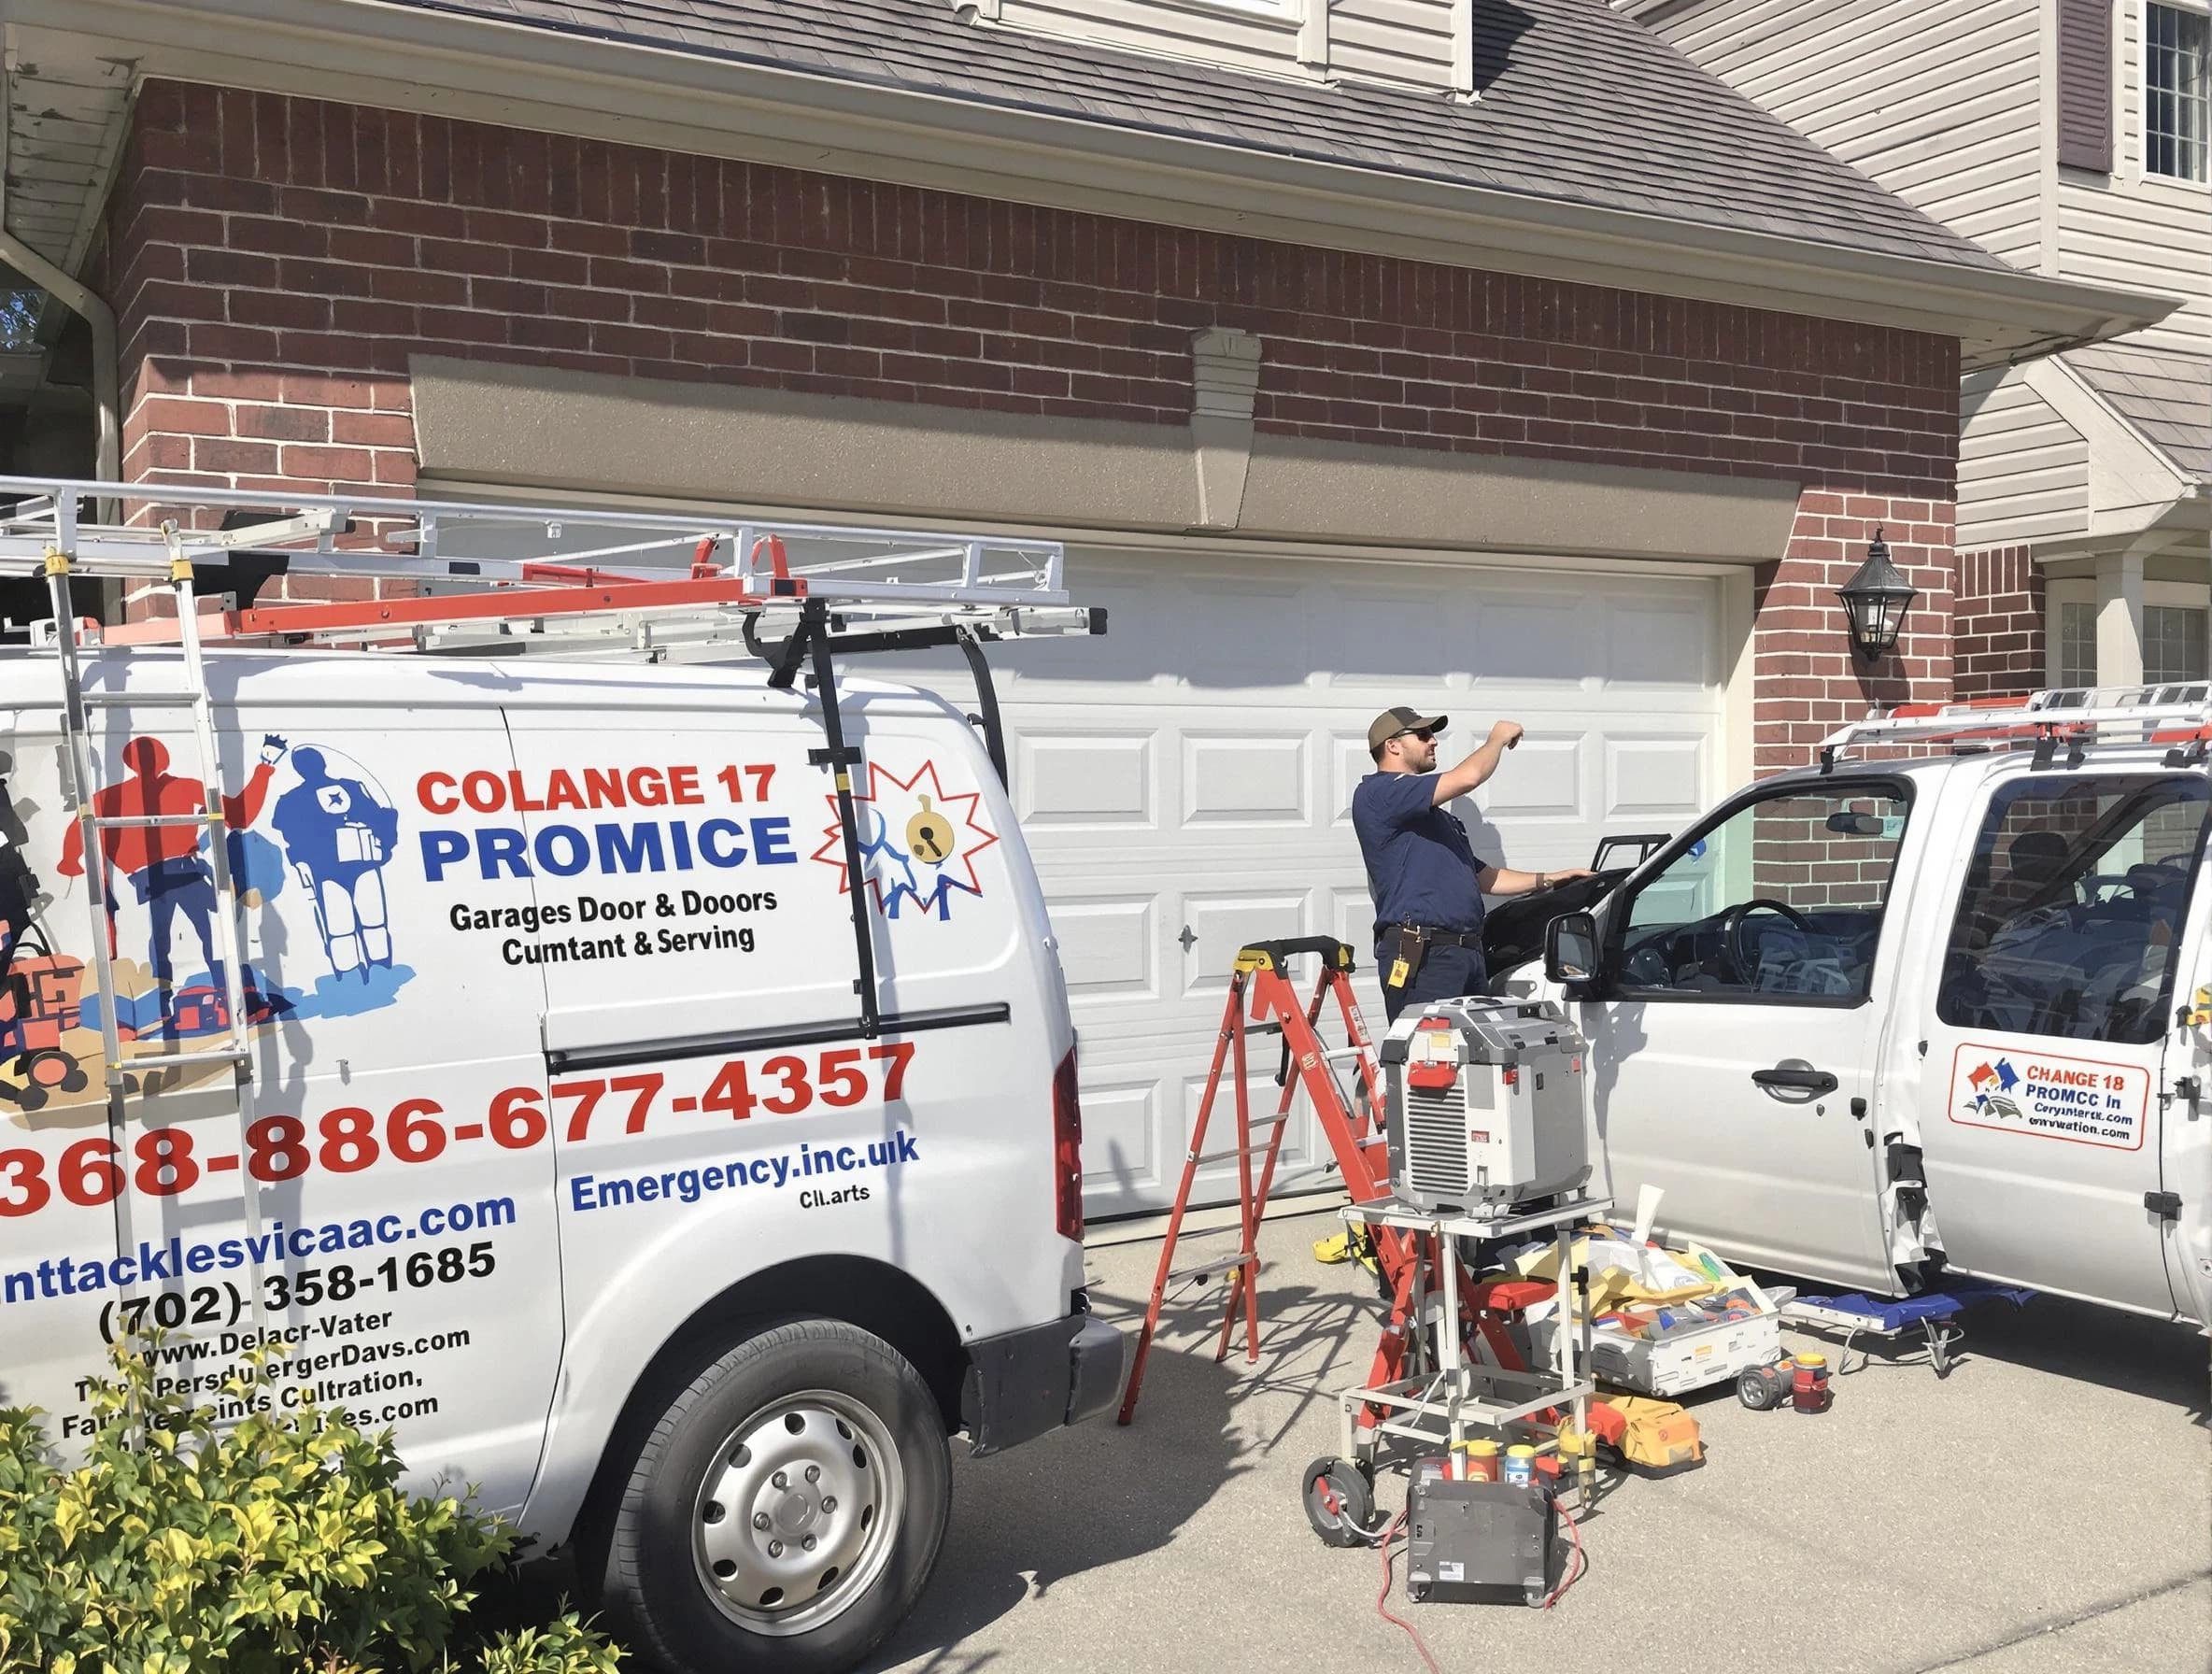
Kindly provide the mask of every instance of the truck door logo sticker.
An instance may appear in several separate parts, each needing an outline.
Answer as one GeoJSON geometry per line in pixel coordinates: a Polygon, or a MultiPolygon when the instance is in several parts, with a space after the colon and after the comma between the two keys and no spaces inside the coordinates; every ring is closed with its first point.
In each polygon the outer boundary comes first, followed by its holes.
{"type": "MultiPolygon", "coordinates": [[[[361,765],[333,750],[265,734],[246,783],[222,800],[229,867],[248,938],[240,981],[248,1026],[360,1014],[390,1005],[414,972],[395,963],[382,874],[397,841],[399,815],[390,799],[361,765]],[[290,887],[313,919],[314,942],[292,931],[275,903],[290,887]]],[[[93,862],[103,867],[117,1032],[124,1042],[181,1041],[225,1031],[229,1019],[215,915],[221,911],[206,826],[184,823],[111,827],[101,831],[93,862]]],[[[44,930],[0,901],[0,1099],[25,1110],[98,1100],[104,998],[89,990],[91,963],[54,950],[44,930]]],[[[97,817],[191,816],[205,809],[205,787],[173,771],[172,748],[157,738],[133,737],[121,746],[120,772],[92,796],[97,817]]],[[[78,824],[68,822],[55,871],[64,879],[84,878],[88,861],[78,824]]],[[[219,1065],[177,1071],[188,1082],[220,1073],[219,1065]]],[[[46,916],[72,908],[48,901],[46,916]]]]}
{"type": "Polygon", "coordinates": [[[1968,1085],[1975,1090],[1971,1107],[1979,1112],[2018,1118],[2019,1109],[2007,1096],[2021,1079],[2007,1059],[2000,1057],[1993,1064],[1986,1061],[1977,1067],[1967,1077],[1968,1085]]]}
{"type": "MultiPolygon", "coordinates": [[[[924,915],[948,920],[955,894],[981,897],[984,892],[973,858],[1000,839],[979,821],[980,791],[948,792],[942,786],[933,759],[927,759],[906,779],[875,761],[867,763],[867,788],[854,796],[855,817],[866,882],[878,912],[886,918],[898,918],[905,902],[924,915]]],[[[839,870],[841,895],[851,890],[834,794],[825,796],[832,818],[823,830],[824,842],[811,858],[839,870]]]]}
{"type": "Polygon", "coordinates": [[[1949,1114],[1954,1123],[2116,1149],[2137,1150],[2145,1143],[2151,1074],[2143,1065],[2066,1057],[1968,1042],[1955,1049],[1949,1114]]]}

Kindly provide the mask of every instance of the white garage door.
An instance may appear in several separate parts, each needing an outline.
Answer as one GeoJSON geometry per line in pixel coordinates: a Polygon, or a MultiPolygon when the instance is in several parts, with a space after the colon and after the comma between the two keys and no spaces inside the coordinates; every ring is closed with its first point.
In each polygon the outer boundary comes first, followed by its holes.
{"type": "MultiPolygon", "coordinates": [[[[1364,731],[1378,710],[1401,702],[1451,716],[1447,759],[1471,749],[1495,717],[1522,719],[1529,733],[1472,806],[1457,804],[1482,855],[1522,869],[1586,864],[1601,833],[1675,830],[1716,798],[1722,701],[1717,588],[1702,581],[1630,575],[1288,561],[1213,565],[1090,550],[1070,553],[1071,591],[1111,611],[1105,639],[998,647],[1015,802],[1050,903],[1080,1032],[1087,1212],[1099,1217],[1159,1208],[1171,1199],[1220,1020],[1232,954],[1249,940],[1333,932],[1354,945],[1370,1027],[1382,1018],[1370,964],[1371,910],[1347,807],[1354,785],[1369,769],[1364,731]]],[[[1326,1148],[1303,1112],[1285,1136],[1286,1187],[1321,1185],[1326,1148]]],[[[1255,1113],[1272,1110],[1272,1058],[1255,1068],[1255,1113]]],[[[1233,1200],[1233,1168],[1224,1165],[1202,1196],[1233,1200]]]]}

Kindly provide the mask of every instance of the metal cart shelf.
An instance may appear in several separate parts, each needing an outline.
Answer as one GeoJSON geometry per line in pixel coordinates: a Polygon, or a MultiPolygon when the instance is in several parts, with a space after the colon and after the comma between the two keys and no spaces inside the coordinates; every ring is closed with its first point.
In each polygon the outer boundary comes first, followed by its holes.
{"type": "MultiPolygon", "coordinates": [[[[1389,1328],[1404,1333],[1402,1374],[1341,1394],[1343,1454],[1371,1469],[1391,1442],[1404,1442],[1428,1453],[1453,1451],[1479,1431],[1501,1432],[1555,1408],[1570,1407],[1575,1429],[1587,1431],[1587,1403],[1595,1392],[1582,1330],[1556,1331],[1550,1367],[1517,1369],[1472,1358],[1460,1324],[1470,1281],[1458,1253],[1464,1241],[1479,1248],[1551,1230],[1556,1235],[1560,1318],[1572,1319],[1573,1241],[1576,1229],[1612,1208],[1609,1198],[1582,1197],[1538,1211],[1494,1215],[1428,1213],[1396,1199],[1345,1206],[1339,1213],[1352,1226],[1387,1227],[1414,1235],[1419,1255],[1402,1323],[1389,1328]]],[[[1556,1440],[1537,1443],[1538,1453],[1555,1449],[1556,1440]]]]}

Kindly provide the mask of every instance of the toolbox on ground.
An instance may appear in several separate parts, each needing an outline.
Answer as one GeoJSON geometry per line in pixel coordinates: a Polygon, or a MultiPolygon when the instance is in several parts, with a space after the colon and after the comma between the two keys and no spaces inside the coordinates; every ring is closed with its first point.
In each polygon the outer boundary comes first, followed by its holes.
{"type": "MultiPolygon", "coordinates": [[[[1575,1246],[1579,1264],[1590,1270],[1588,1362],[1599,1382],[1636,1393],[1670,1398],[1737,1378],[1746,1370],[1772,1364],[1782,1356],[1780,1314],[1768,1295],[1701,1246],[1685,1241],[1673,1248],[1634,1242],[1626,1234],[1598,1226],[1575,1246]]],[[[1558,1314],[1555,1307],[1532,1309],[1523,1326],[1531,1354],[1540,1359],[1552,1355],[1558,1314]]],[[[1522,1256],[1528,1277],[1549,1277],[1546,1248],[1522,1256]]]]}

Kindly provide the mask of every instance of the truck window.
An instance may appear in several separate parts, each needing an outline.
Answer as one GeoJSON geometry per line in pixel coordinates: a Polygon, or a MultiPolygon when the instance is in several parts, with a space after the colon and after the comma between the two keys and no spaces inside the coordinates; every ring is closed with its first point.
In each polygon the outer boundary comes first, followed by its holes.
{"type": "Polygon", "coordinates": [[[1909,806],[1902,794],[1882,786],[1772,795],[1739,808],[1692,842],[1640,887],[1631,904],[1622,947],[1621,987],[1637,994],[1766,1000],[1780,1003],[1851,1003],[1867,995],[1883,913],[1909,806]]]}
{"type": "Polygon", "coordinates": [[[1945,1024],[2086,1041],[2147,1044],[2162,1034],[2175,980],[2175,947],[2191,880],[2203,859],[2208,788],[2202,775],[2046,775],[2017,780],[1996,789],[1981,824],[1948,942],[1937,1013],[1945,1024]]]}

